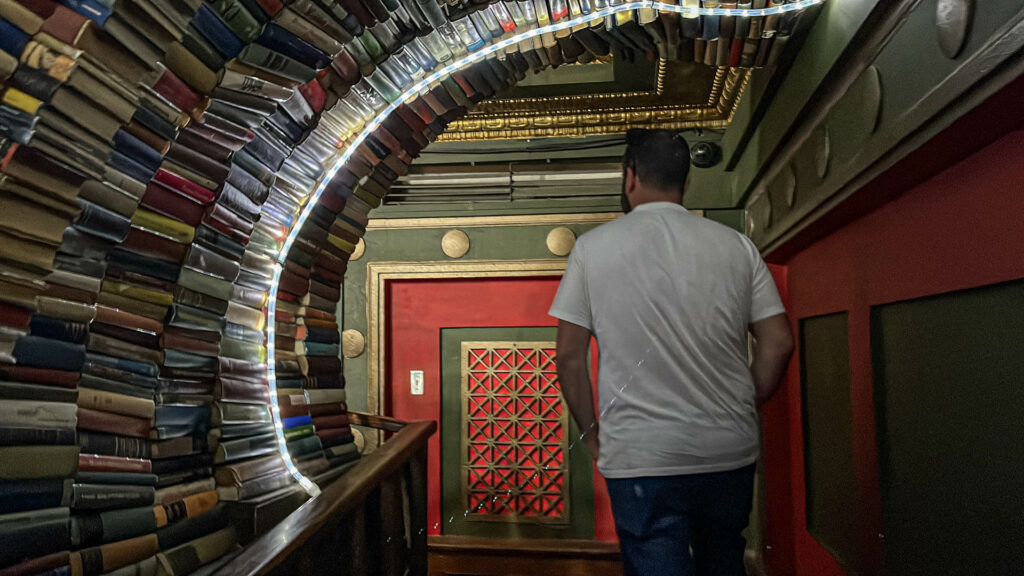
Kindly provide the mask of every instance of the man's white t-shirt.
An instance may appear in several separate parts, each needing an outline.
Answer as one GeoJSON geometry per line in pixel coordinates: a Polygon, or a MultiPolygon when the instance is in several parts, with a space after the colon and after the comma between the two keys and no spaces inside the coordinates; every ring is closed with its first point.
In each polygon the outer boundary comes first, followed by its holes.
{"type": "Polygon", "coordinates": [[[552,316],[589,329],[598,341],[600,356],[598,380],[600,435],[599,470],[608,478],[677,475],[733,470],[755,462],[760,449],[754,385],[748,365],[747,342],[748,324],[785,312],[769,270],[749,238],[723,225],[692,214],[680,205],[664,202],[642,204],[627,215],[582,235],[574,248],[550,312],[552,316]]]}

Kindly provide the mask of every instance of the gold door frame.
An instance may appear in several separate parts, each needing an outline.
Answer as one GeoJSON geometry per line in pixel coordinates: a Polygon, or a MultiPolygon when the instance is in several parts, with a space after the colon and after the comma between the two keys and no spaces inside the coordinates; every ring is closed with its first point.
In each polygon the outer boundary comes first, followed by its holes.
{"type": "Polygon", "coordinates": [[[367,398],[368,413],[379,414],[385,404],[386,384],[383,377],[386,372],[385,338],[384,329],[386,323],[386,283],[391,280],[464,278],[562,276],[568,261],[564,258],[526,260],[481,260],[414,262],[368,262],[367,267],[367,312],[369,336],[367,398]]]}

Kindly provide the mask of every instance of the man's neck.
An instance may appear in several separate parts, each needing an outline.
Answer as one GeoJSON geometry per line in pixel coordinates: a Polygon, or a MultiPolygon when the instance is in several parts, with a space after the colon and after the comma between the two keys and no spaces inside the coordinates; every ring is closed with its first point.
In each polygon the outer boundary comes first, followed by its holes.
{"type": "Polygon", "coordinates": [[[635,208],[645,204],[660,202],[665,202],[680,205],[682,204],[682,195],[677,193],[665,193],[661,192],[645,191],[638,197],[632,207],[635,208]]]}

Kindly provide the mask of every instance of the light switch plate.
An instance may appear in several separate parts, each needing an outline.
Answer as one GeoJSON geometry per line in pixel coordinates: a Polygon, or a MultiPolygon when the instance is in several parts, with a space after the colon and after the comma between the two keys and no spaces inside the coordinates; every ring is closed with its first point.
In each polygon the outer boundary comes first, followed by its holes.
{"type": "Polygon", "coordinates": [[[421,370],[412,370],[410,373],[410,389],[412,395],[424,395],[424,372],[421,370]]]}

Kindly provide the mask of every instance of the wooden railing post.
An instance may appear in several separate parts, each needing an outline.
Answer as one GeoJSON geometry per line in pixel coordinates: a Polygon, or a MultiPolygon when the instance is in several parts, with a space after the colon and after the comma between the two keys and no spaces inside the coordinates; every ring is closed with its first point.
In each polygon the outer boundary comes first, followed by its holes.
{"type": "Polygon", "coordinates": [[[405,537],[405,523],[401,477],[398,473],[382,481],[379,504],[379,511],[381,522],[381,528],[379,537],[382,554],[382,564],[380,573],[384,576],[403,576],[405,572],[407,549],[407,545],[405,537]]]}
{"type": "Polygon", "coordinates": [[[426,576],[428,560],[427,547],[427,450],[425,446],[409,460],[406,468],[409,491],[410,556],[409,567],[409,576],[426,576]]]}

